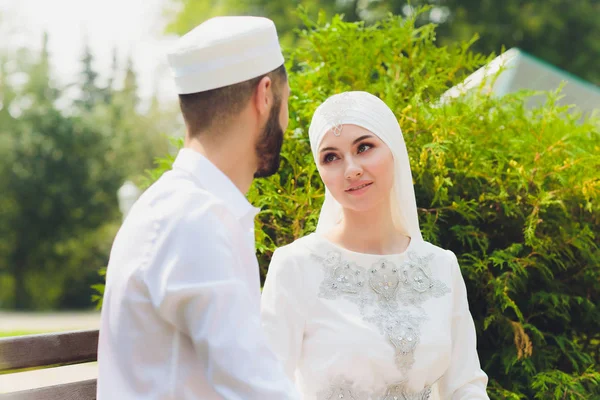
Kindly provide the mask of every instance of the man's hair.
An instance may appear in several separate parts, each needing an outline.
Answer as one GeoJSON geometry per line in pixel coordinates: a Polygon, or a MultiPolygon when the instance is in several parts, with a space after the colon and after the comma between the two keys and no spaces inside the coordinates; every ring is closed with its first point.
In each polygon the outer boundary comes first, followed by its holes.
{"type": "Polygon", "coordinates": [[[287,74],[284,64],[276,69],[264,75],[242,82],[224,87],[202,92],[187,94],[179,94],[179,100],[180,106],[189,134],[193,136],[212,127],[216,123],[225,124],[242,111],[250,99],[259,82],[266,76],[270,77],[272,81],[272,90],[275,97],[280,96],[282,86],[287,80],[287,74]]]}

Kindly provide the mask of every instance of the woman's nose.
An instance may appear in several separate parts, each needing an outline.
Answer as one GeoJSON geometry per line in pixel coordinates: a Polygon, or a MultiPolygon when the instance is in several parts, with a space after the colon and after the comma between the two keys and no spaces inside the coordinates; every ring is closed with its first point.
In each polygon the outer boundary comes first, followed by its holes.
{"type": "Polygon", "coordinates": [[[355,179],[361,176],[362,176],[363,172],[359,165],[351,161],[349,161],[347,166],[345,176],[346,174],[346,179],[355,179]]]}

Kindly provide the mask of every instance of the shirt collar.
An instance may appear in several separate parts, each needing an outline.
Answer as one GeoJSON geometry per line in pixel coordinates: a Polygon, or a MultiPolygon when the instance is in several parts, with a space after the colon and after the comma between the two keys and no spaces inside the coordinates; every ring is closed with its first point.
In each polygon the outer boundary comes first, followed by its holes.
{"type": "Polygon", "coordinates": [[[253,219],[260,210],[251,205],[242,193],[228,177],[209,160],[201,154],[191,149],[183,148],[179,152],[173,164],[173,169],[180,169],[190,174],[200,183],[203,188],[207,190],[220,199],[235,216],[239,219],[253,219]]]}

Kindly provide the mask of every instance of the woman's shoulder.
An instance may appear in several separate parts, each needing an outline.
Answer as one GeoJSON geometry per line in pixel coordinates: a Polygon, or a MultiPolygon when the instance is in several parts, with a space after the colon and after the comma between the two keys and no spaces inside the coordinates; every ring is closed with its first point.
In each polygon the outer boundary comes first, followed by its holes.
{"type": "Polygon", "coordinates": [[[297,239],[291,243],[278,247],[273,254],[270,267],[274,264],[282,264],[289,268],[294,266],[298,267],[300,266],[304,267],[315,262],[314,255],[318,247],[318,240],[313,233],[297,239]]]}
{"type": "Polygon", "coordinates": [[[291,243],[284,245],[276,249],[274,256],[276,253],[278,257],[293,258],[302,258],[309,257],[314,251],[318,249],[319,245],[319,241],[315,232],[302,237],[295,240],[291,243]]]}
{"type": "Polygon", "coordinates": [[[451,250],[445,249],[429,242],[421,239],[422,240],[417,240],[409,246],[409,252],[420,257],[426,257],[433,260],[450,264],[456,262],[457,258],[455,254],[451,250]]]}
{"type": "Polygon", "coordinates": [[[315,245],[314,241],[315,237],[311,234],[275,249],[268,268],[267,277],[267,281],[271,280],[287,288],[310,298],[310,293],[316,294],[318,287],[315,277],[318,276],[320,269],[316,268],[316,262],[313,249],[315,245]]]}

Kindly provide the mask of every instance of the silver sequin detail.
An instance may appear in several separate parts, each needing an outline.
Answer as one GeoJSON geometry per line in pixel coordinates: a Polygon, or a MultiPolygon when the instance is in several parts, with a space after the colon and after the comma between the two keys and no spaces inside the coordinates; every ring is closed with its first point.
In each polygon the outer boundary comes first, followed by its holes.
{"type": "Polygon", "coordinates": [[[422,390],[422,391],[415,393],[410,392],[403,383],[393,385],[389,386],[386,392],[383,396],[378,399],[383,400],[426,400],[430,399],[432,389],[430,385],[422,390]]]}
{"type": "Polygon", "coordinates": [[[432,387],[428,386],[416,393],[408,390],[405,384],[401,382],[389,386],[380,393],[374,393],[370,394],[355,387],[354,382],[342,378],[338,378],[333,381],[328,388],[317,393],[317,400],[370,400],[426,400],[430,399],[432,387]]]}
{"type": "Polygon", "coordinates": [[[365,282],[364,271],[353,263],[339,262],[334,265],[327,268],[328,273],[325,281],[321,284],[320,296],[329,299],[334,299],[340,294],[358,294],[365,282]]]}
{"type": "Polygon", "coordinates": [[[403,283],[399,299],[405,304],[420,305],[431,298],[440,297],[450,292],[449,288],[442,282],[434,278],[428,263],[434,258],[432,254],[422,257],[412,252],[408,253],[408,259],[403,266],[403,283]]]}
{"type": "Polygon", "coordinates": [[[356,388],[352,381],[341,378],[337,378],[332,382],[328,388],[322,391],[318,392],[316,396],[318,400],[371,400],[369,394],[356,388]]]}
{"type": "Polygon", "coordinates": [[[373,323],[378,327],[381,333],[386,336],[395,349],[395,361],[396,365],[401,372],[407,373],[414,363],[414,352],[420,341],[420,328],[422,324],[426,319],[425,313],[420,310],[410,310],[398,309],[394,311],[392,309],[377,307],[371,315],[364,317],[366,321],[373,323]]]}
{"type": "Polygon", "coordinates": [[[342,297],[351,301],[357,305],[362,316],[366,321],[374,324],[395,348],[395,363],[401,372],[407,373],[414,363],[414,353],[420,341],[421,327],[427,317],[421,306],[427,300],[450,293],[450,289],[442,282],[433,278],[429,264],[433,258],[432,253],[422,258],[412,251],[407,254],[407,260],[399,267],[383,258],[367,269],[342,259],[341,253],[332,251],[324,258],[313,255],[313,257],[320,261],[324,269],[325,277],[320,286],[319,297],[332,300],[342,297]]]}

